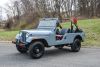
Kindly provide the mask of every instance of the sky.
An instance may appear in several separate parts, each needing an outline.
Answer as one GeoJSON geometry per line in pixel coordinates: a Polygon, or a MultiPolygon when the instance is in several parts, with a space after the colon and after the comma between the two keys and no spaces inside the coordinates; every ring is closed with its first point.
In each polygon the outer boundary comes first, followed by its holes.
{"type": "MultiPolygon", "coordinates": [[[[0,3],[0,7],[6,8],[6,4],[9,3],[9,0],[1,0],[0,3]]],[[[2,8],[2,19],[6,19],[6,14],[4,10],[2,8]]]]}
{"type": "MultiPolygon", "coordinates": [[[[0,3],[0,7],[6,8],[6,5],[8,2],[9,4],[11,0],[1,0],[0,3]]],[[[2,20],[7,19],[6,13],[3,9],[2,12],[2,19],[4,19],[2,20]]],[[[75,7],[71,8],[74,9],[74,8],[75,7]]]]}
{"type": "Polygon", "coordinates": [[[2,7],[8,2],[10,1],[8,0],[1,0],[0,2],[0,6],[2,6],[2,7]]]}

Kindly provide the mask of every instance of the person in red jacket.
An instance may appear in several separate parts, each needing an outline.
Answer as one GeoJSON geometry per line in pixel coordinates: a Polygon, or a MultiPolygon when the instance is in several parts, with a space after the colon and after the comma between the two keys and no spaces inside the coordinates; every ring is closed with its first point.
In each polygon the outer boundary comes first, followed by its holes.
{"type": "Polygon", "coordinates": [[[78,32],[82,30],[78,27],[77,23],[78,21],[76,17],[72,17],[71,19],[72,29],[73,31],[73,24],[74,24],[76,28],[75,31],[76,32],[78,32]]]}
{"type": "Polygon", "coordinates": [[[76,17],[72,17],[71,20],[71,21],[76,27],[77,28],[78,28],[77,21],[78,21],[76,17]]]}

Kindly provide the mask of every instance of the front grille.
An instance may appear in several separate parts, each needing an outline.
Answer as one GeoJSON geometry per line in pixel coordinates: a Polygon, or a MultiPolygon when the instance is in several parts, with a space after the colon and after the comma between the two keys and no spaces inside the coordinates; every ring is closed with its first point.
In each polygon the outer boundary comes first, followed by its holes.
{"type": "Polygon", "coordinates": [[[26,32],[22,32],[21,39],[22,37],[22,42],[26,42],[26,32]]]}

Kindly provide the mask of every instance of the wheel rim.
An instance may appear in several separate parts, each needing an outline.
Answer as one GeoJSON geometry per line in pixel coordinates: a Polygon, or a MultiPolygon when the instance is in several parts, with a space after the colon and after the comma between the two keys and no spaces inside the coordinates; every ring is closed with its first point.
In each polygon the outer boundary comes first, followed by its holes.
{"type": "Polygon", "coordinates": [[[43,51],[44,50],[40,47],[42,46],[38,46],[38,45],[34,47],[32,52],[35,57],[38,57],[42,55],[43,51]]]}

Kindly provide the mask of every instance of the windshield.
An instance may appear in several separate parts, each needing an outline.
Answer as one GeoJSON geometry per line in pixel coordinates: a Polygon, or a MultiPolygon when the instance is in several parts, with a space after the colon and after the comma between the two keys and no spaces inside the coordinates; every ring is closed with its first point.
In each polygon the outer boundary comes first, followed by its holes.
{"type": "Polygon", "coordinates": [[[44,21],[40,21],[39,27],[55,27],[56,23],[56,20],[42,20],[44,21]]]}
{"type": "Polygon", "coordinates": [[[45,28],[42,27],[37,29],[42,30],[49,30],[54,31],[55,28],[49,28],[43,27],[45,28]]]}
{"type": "Polygon", "coordinates": [[[56,22],[58,21],[54,20],[44,20],[40,21],[40,22],[38,26],[38,29],[50,29],[51,30],[55,28],[56,26],[56,22]]]}

